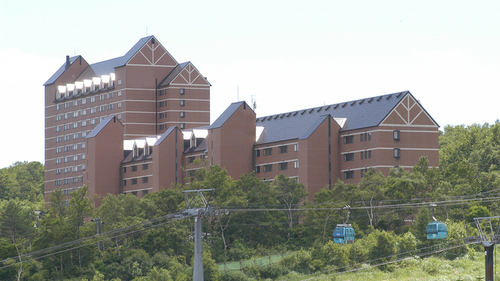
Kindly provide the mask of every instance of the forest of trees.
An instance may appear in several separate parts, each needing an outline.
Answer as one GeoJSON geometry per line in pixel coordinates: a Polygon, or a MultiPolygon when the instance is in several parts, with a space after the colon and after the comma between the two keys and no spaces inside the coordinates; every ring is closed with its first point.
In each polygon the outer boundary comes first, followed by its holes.
{"type": "MultiPolygon", "coordinates": [[[[147,195],[142,200],[130,194],[110,195],[103,198],[101,206],[95,210],[85,187],[76,190],[67,197],[59,190],[50,195],[50,205],[44,206],[44,166],[37,162],[19,162],[0,170],[0,280],[191,280],[194,246],[192,239],[194,219],[173,219],[168,215],[181,211],[185,206],[182,190],[216,188],[213,206],[235,210],[226,215],[203,219],[205,280],[258,280],[268,278],[274,279],[293,271],[303,274],[332,270],[344,270],[366,264],[375,264],[417,254],[422,248],[436,246],[439,242],[426,240],[425,227],[432,219],[428,202],[448,202],[435,207],[435,216],[448,224],[448,245],[459,245],[456,248],[438,253],[442,258],[453,259],[476,250],[475,246],[461,246],[464,238],[478,235],[472,218],[496,215],[500,207],[497,199],[500,182],[500,122],[492,125],[446,126],[440,136],[440,168],[428,167],[427,158],[421,158],[412,170],[392,170],[387,177],[371,168],[358,185],[346,184],[339,180],[331,189],[326,187],[314,195],[313,202],[303,202],[308,195],[304,185],[280,175],[272,181],[261,182],[254,174],[246,174],[237,179],[230,178],[224,169],[217,166],[199,170],[189,186],[167,189],[147,195]],[[219,271],[217,263],[242,260],[282,253],[289,253],[280,263],[248,267],[242,272],[219,271]],[[349,220],[356,231],[356,242],[347,246],[332,243],[332,232],[336,225],[345,221],[347,212],[341,208],[347,205],[351,206],[349,220]],[[102,236],[96,237],[98,221],[102,236]],[[413,224],[405,225],[405,220],[412,220],[413,224]]],[[[391,264],[380,267],[390,270],[391,264]]]]}

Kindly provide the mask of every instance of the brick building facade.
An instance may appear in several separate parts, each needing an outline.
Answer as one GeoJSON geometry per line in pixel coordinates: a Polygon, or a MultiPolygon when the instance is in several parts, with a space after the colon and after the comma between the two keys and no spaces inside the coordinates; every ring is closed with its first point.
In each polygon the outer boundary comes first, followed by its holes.
{"type": "Polygon", "coordinates": [[[272,180],[277,174],[283,174],[305,184],[312,198],[313,194],[325,186],[333,186],[338,179],[348,183],[359,182],[368,168],[373,167],[387,175],[391,168],[411,169],[422,155],[428,157],[431,166],[438,166],[438,125],[410,92],[402,92],[257,118],[251,107],[244,102],[232,103],[210,126],[209,122],[210,84],[190,62],[178,64],[153,35],[141,39],[125,56],[90,65],[80,56],[70,58],[45,84],[46,107],[46,201],[53,190],[60,188],[66,193],[87,183],[92,195],[131,193],[141,197],[148,193],[186,183],[188,176],[197,169],[211,165],[221,165],[233,179],[254,171],[261,180],[272,180]]]}

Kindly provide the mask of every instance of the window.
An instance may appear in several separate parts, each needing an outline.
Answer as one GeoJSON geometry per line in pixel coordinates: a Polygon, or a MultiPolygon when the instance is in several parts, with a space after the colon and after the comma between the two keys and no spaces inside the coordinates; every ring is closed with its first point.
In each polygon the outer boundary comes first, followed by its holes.
{"type": "Polygon", "coordinates": [[[61,153],[62,152],[62,148],[61,147],[57,147],[55,150],[56,153],[61,153]]]}
{"type": "Polygon", "coordinates": [[[148,183],[148,177],[142,177],[142,183],[148,183]]]}
{"type": "Polygon", "coordinates": [[[74,144],[73,146],[73,150],[77,150],[78,148],[78,144],[74,144]]]}
{"type": "MultiPolygon", "coordinates": [[[[137,196],[137,191],[132,191],[132,193],[131,191],[132,195],[137,196]]],[[[134,184],[134,183],[133,182],[133,184],[134,184]]]]}
{"type": "Polygon", "coordinates": [[[354,159],[354,153],[346,153],[348,154],[344,154],[344,162],[353,161],[354,159]]]}
{"type": "Polygon", "coordinates": [[[90,114],[94,114],[96,112],[96,108],[90,108],[90,114]]]}
{"type": "Polygon", "coordinates": [[[72,177],[72,182],[74,183],[78,183],[79,181],[78,177],[74,177],[73,179],[72,177]]]}
{"type": "Polygon", "coordinates": [[[62,130],[62,126],[56,126],[56,132],[58,132],[62,130]]]}
{"type": "Polygon", "coordinates": [[[360,134],[360,142],[363,142],[363,134],[360,134]]]}
{"type": "Polygon", "coordinates": [[[345,144],[354,143],[354,136],[352,135],[348,136],[344,136],[343,140],[344,139],[344,141],[343,141],[344,143],[345,144]]]}
{"type": "Polygon", "coordinates": [[[90,119],[89,121],[90,125],[94,125],[96,122],[96,120],[94,119],[90,119]]]}
{"type": "Polygon", "coordinates": [[[394,132],[393,130],[393,139],[397,141],[401,140],[400,139],[400,132],[399,130],[395,130],[394,132]]]}
{"type": "Polygon", "coordinates": [[[180,126],[181,129],[185,129],[185,123],[181,123],[180,126]]]}
{"type": "Polygon", "coordinates": [[[73,123],[73,128],[78,128],[78,122],[74,122],[76,123],[73,123]]]}
{"type": "Polygon", "coordinates": [[[260,150],[255,150],[255,157],[260,157],[260,150]]]}
{"type": "Polygon", "coordinates": [[[85,154],[81,154],[81,159],[84,160],[85,160],[86,157],[85,154]]]}
{"type": "Polygon", "coordinates": [[[360,154],[360,159],[363,160],[364,158],[364,153],[366,153],[366,150],[365,152],[361,151],[360,154]]]}
{"type": "Polygon", "coordinates": [[[299,168],[299,162],[300,161],[296,160],[294,162],[294,167],[295,169],[299,168]]]}
{"type": "Polygon", "coordinates": [[[121,108],[122,104],[121,102],[118,102],[117,106],[119,107],[117,108],[121,108]]]}
{"type": "Polygon", "coordinates": [[[158,116],[159,120],[160,119],[164,118],[164,113],[159,113],[158,116]]]}
{"type": "Polygon", "coordinates": [[[62,183],[62,181],[60,180],[56,180],[55,183],[56,186],[60,186],[62,183]]]}
{"type": "Polygon", "coordinates": [[[284,146],[279,146],[278,149],[278,153],[281,154],[287,153],[287,147],[286,145],[284,146]]]}
{"type": "Polygon", "coordinates": [[[64,115],[64,119],[69,119],[70,117],[70,113],[65,113],[64,115]]]}
{"type": "Polygon", "coordinates": [[[62,120],[62,115],[56,115],[56,121],[58,121],[62,120]]]}
{"type": "Polygon", "coordinates": [[[185,89],[183,88],[180,89],[180,94],[183,95],[185,94],[185,89]]]}
{"type": "Polygon", "coordinates": [[[162,107],[166,104],[164,103],[166,102],[162,101],[158,103],[158,107],[162,107]]]}
{"type": "Polygon", "coordinates": [[[110,110],[114,109],[114,104],[109,104],[107,107],[108,110],[110,110]]]}
{"type": "Polygon", "coordinates": [[[159,126],[158,124],[158,130],[163,130],[164,128],[164,124],[160,124],[159,126]]]}
{"type": "Polygon", "coordinates": [[[64,179],[64,184],[69,184],[70,183],[70,179],[68,178],[66,179],[64,179]]]}
{"type": "Polygon", "coordinates": [[[368,141],[371,141],[371,133],[368,133],[368,141]]]}
{"type": "Polygon", "coordinates": [[[87,132],[86,131],[82,131],[84,132],[81,132],[81,137],[83,138],[87,136],[87,132]]]}
{"type": "Polygon", "coordinates": [[[393,154],[394,158],[400,158],[401,156],[401,152],[400,148],[394,148],[393,150],[393,154]]]}
{"type": "Polygon", "coordinates": [[[55,174],[57,175],[61,174],[62,170],[63,169],[56,169],[55,174]]]}
{"type": "Polygon", "coordinates": [[[91,96],[93,97],[90,97],[90,101],[91,103],[95,102],[95,96],[91,96]]]}
{"type": "Polygon", "coordinates": [[[87,126],[87,122],[88,121],[84,120],[82,122],[81,120],[81,125],[82,127],[87,126]]]}
{"type": "Polygon", "coordinates": [[[69,108],[70,106],[70,102],[67,102],[64,104],[64,108],[69,108]]]}
{"type": "Polygon", "coordinates": [[[121,119],[121,113],[118,114],[118,119],[121,119]]]}
{"type": "Polygon", "coordinates": [[[148,164],[142,164],[142,170],[148,170],[148,164]]]}
{"type": "Polygon", "coordinates": [[[397,173],[398,173],[399,170],[399,166],[394,166],[394,172],[397,173]]]}
{"type": "Polygon", "coordinates": [[[85,98],[84,97],[81,101],[81,103],[82,105],[87,103],[87,99],[85,98]]]}
{"type": "Polygon", "coordinates": [[[272,148],[265,148],[267,149],[263,149],[263,155],[265,156],[272,155],[272,148]]]}
{"type": "Polygon", "coordinates": [[[107,98],[109,99],[114,97],[114,93],[112,92],[107,94],[107,98]]]}
{"type": "Polygon", "coordinates": [[[269,165],[264,165],[263,168],[263,172],[272,172],[272,164],[267,164],[269,165]]]}
{"type": "Polygon", "coordinates": [[[193,156],[189,157],[188,158],[188,163],[193,163],[195,159],[195,157],[193,156]]]}
{"type": "Polygon", "coordinates": [[[73,111],[73,117],[78,117],[79,115],[79,111],[75,111],[74,113],[73,111]]]}
{"type": "Polygon", "coordinates": [[[368,153],[368,158],[372,159],[371,158],[371,150],[369,150],[368,153]]]}
{"type": "Polygon", "coordinates": [[[64,141],[69,141],[70,139],[70,135],[65,135],[64,137],[64,141]]]}
{"type": "Polygon", "coordinates": [[[78,139],[79,137],[79,133],[74,133],[73,135],[73,139],[78,139]]]}
{"type": "Polygon", "coordinates": [[[148,190],[142,190],[142,195],[143,197],[148,194],[148,190]]]}
{"type": "Polygon", "coordinates": [[[100,101],[105,100],[105,96],[106,95],[102,94],[100,96],[99,94],[99,99],[100,101]]]}
{"type": "Polygon", "coordinates": [[[133,165],[135,166],[131,166],[131,171],[133,172],[137,171],[137,165],[133,165]]]}
{"type": "Polygon", "coordinates": [[[61,104],[57,104],[56,106],[56,110],[60,110],[61,108],[61,104]]]}
{"type": "Polygon", "coordinates": [[[64,147],[64,151],[66,152],[70,151],[70,146],[68,145],[64,147]]]}
{"type": "Polygon", "coordinates": [[[345,171],[344,174],[344,179],[353,179],[354,177],[354,171],[345,171]]]}
{"type": "Polygon", "coordinates": [[[78,155],[74,155],[73,157],[73,161],[78,161],[78,155]]]}
{"type": "Polygon", "coordinates": [[[183,111],[180,112],[180,117],[183,118],[185,117],[185,112],[183,111]]]}
{"type": "Polygon", "coordinates": [[[70,128],[70,124],[65,124],[64,126],[64,130],[69,130],[70,128]]]}
{"type": "Polygon", "coordinates": [[[137,184],[137,178],[133,179],[131,179],[132,184],[131,182],[131,184],[133,185],[137,184]]]}
{"type": "Polygon", "coordinates": [[[56,137],[56,143],[59,142],[63,141],[62,140],[62,138],[63,137],[60,136],[56,137]]]}
{"type": "Polygon", "coordinates": [[[294,150],[295,152],[299,150],[299,147],[297,142],[295,145],[294,143],[294,150]]]}
{"type": "Polygon", "coordinates": [[[62,162],[62,158],[57,158],[56,160],[56,164],[61,164],[62,162]]]}
{"type": "Polygon", "coordinates": [[[256,166],[255,169],[255,171],[257,174],[260,173],[260,166],[256,166]]]}
{"type": "Polygon", "coordinates": [[[126,186],[127,185],[127,181],[125,180],[123,180],[123,186],[126,186]]]}
{"type": "Polygon", "coordinates": [[[102,112],[106,110],[106,106],[103,105],[99,107],[99,111],[102,112]]]}
{"type": "Polygon", "coordinates": [[[87,114],[87,110],[85,109],[81,111],[81,115],[83,116],[87,114]]]}
{"type": "Polygon", "coordinates": [[[180,104],[181,106],[185,106],[185,100],[180,100],[180,104]]]}
{"type": "Polygon", "coordinates": [[[288,168],[288,163],[286,162],[282,163],[279,163],[279,168],[280,172],[282,170],[287,170],[288,168]]]}
{"type": "Polygon", "coordinates": [[[126,173],[127,168],[125,167],[123,167],[123,173],[126,173]]]}

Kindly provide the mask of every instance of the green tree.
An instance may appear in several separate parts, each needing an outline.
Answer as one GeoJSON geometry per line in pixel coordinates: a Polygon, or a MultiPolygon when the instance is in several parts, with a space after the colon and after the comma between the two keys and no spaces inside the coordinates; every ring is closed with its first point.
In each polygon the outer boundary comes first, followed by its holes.
{"type": "Polygon", "coordinates": [[[22,253],[26,251],[22,243],[27,241],[29,237],[33,235],[34,226],[33,215],[32,217],[33,211],[29,208],[24,208],[17,200],[9,200],[2,205],[0,216],[0,232],[4,237],[8,237],[14,245],[16,249],[19,261],[17,268],[17,280],[21,280],[21,276],[23,269],[22,253]]]}
{"type": "Polygon", "coordinates": [[[296,225],[298,222],[298,213],[293,209],[298,208],[298,205],[304,201],[308,193],[304,184],[299,183],[294,179],[290,179],[282,174],[275,177],[273,184],[274,184],[278,193],[278,199],[280,204],[286,209],[285,212],[287,220],[288,226],[287,241],[290,241],[290,238],[294,223],[294,221],[296,225]]]}

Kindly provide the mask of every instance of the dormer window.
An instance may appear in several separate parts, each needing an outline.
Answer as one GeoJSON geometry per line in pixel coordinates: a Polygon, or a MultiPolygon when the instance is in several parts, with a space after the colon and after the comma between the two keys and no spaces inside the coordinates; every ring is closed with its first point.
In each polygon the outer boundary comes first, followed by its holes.
{"type": "Polygon", "coordinates": [[[190,148],[195,148],[196,146],[196,138],[194,134],[193,134],[190,140],[190,148]]]}
{"type": "Polygon", "coordinates": [[[150,152],[149,148],[148,143],[147,145],[147,141],[144,148],[144,154],[145,156],[149,155],[149,150],[150,152]]]}
{"type": "Polygon", "coordinates": [[[138,148],[136,143],[135,142],[132,148],[133,156],[133,158],[138,157],[138,148]]]}

